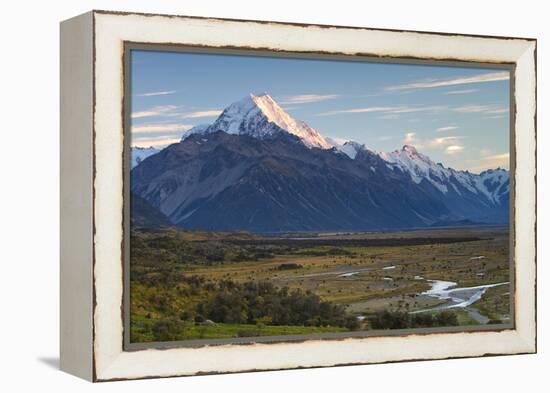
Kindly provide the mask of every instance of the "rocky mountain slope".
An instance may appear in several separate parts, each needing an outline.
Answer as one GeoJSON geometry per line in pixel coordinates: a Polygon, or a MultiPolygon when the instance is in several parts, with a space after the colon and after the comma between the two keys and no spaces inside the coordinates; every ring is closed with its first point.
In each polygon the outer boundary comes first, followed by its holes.
{"type": "Polygon", "coordinates": [[[503,169],[488,170],[478,175],[445,167],[434,162],[410,145],[389,153],[378,153],[356,142],[337,145],[303,122],[293,119],[268,95],[256,96],[251,95],[226,108],[213,124],[194,127],[182,140],[145,159],[131,171],[131,191],[147,202],[147,207],[156,209],[173,224],[183,228],[215,230],[245,230],[262,232],[397,229],[465,222],[486,223],[504,223],[508,222],[509,174],[503,169]]]}

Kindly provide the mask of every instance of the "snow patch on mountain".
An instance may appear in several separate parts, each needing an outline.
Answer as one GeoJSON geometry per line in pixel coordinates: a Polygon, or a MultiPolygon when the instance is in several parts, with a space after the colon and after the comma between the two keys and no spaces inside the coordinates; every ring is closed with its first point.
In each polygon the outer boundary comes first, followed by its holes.
{"type": "Polygon", "coordinates": [[[334,147],[337,151],[346,155],[352,159],[355,159],[359,151],[366,151],[370,152],[374,154],[379,154],[376,151],[368,147],[364,144],[360,144],[360,143],[350,140],[340,144],[336,144],[334,147]]]}
{"type": "Polygon", "coordinates": [[[160,149],[153,147],[132,147],[130,152],[131,158],[131,169],[138,165],[144,160],[150,156],[155,154],[159,152],[161,150],[160,149]]]}
{"type": "Polygon", "coordinates": [[[499,168],[487,170],[479,174],[476,178],[476,185],[479,190],[495,203],[501,202],[502,196],[509,194],[509,173],[506,169],[499,168]]]}
{"type": "Polygon", "coordinates": [[[181,141],[183,141],[183,140],[191,135],[198,134],[205,134],[210,126],[210,124],[200,124],[193,127],[183,134],[181,141]]]}
{"type": "Polygon", "coordinates": [[[359,151],[364,148],[364,145],[358,143],[353,141],[347,141],[343,144],[335,146],[337,150],[343,153],[349,157],[349,158],[354,159],[359,151]]]}

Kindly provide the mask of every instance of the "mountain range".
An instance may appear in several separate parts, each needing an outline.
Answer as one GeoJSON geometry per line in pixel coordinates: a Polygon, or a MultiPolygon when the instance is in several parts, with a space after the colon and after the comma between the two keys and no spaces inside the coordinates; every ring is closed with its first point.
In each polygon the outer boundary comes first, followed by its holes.
{"type": "Polygon", "coordinates": [[[447,168],[407,145],[393,152],[379,153],[362,144],[351,141],[340,144],[322,135],[304,122],[292,118],[268,94],[248,96],[228,106],[212,124],[197,126],[186,132],[181,141],[159,150],[153,148],[132,150],[131,192],[136,201],[131,203],[133,225],[147,227],[174,225],[182,228],[223,231],[240,230],[263,232],[370,230],[400,229],[444,225],[487,224],[505,224],[509,218],[509,172],[500,168],[488,170],[478,174],[447,168]]]}

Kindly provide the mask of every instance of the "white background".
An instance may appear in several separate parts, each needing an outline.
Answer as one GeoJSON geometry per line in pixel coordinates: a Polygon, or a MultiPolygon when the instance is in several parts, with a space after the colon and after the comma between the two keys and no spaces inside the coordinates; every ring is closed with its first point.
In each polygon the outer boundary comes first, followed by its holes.
{"type": "Polygon", "coordinates": [[[1,14],[0,109],[0,262],[2,268],[0,278],[0,391],[46,390],[79,391],[127,391],[138,392],[151,390],[199,392],[337,392],[341,391],[426,392],[432,390],[448,392],[528,392],[548,391],[550,364],[548,332],[548,290],[544,288],[548,270],[545,265],[548,252],[544,239],[549,239],[547,197],[548,191],[548,139],[543,122],[547,110],[543,95],[549,88],[545,72],[550,66],[550,58],[546,50],[550,44],[548,14],[543,1],[466,1],[353,1],[340,0],[324,4],[320,0],[312,1],[214,1],[124,0],[84,1],[18,1],[4,2],[1,14]],[[458,360],[436,361],[201,377],[90,384],[58,371],[58,338],[59,174],[58,94],[59,22],[91,9],[100,9],[312,23],[493,35],[534,37],[538,39],[538,290],[538,331],[539,354],[458,360]]]}

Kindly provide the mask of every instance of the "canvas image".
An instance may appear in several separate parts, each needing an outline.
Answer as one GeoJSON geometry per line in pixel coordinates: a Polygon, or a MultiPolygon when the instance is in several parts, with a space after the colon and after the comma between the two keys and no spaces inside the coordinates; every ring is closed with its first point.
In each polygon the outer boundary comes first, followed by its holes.
{"type": "Polygon", "coordinates": [[[513,327],[513,264],[510,253],[511,177],[511,70],[497,65],[403,62],[368,59],[263,55],[259,53],[229,53],[151,48],[129,50],[126,176],[128,216],[125,229],[128,240],[128,331],[130,343],[257,341],[302,337],[323,338],[376,334],[503,329],[513,327]]]}

